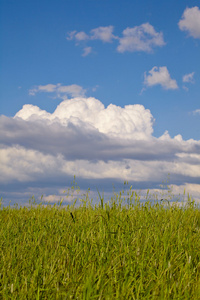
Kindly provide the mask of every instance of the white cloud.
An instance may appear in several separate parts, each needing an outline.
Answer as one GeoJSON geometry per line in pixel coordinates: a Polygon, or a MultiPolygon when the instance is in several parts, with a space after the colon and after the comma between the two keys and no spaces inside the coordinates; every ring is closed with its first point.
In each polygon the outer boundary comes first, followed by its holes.
{"type": "Polygon", "coordinates": [[[38,106],[34,106],[30,104],[25,104],[22,109],[16,114],[16,117],[22,118],[24,120],[29,120],[31,118],[35,120],[35,119],[39,119],[48,120],[51,118],[51,114],[49,113],[45,110],[41,110],[38,106]]]}
{"type": "Polygon", "coordinates": [[[147,181],[154,190],[170,172],[171,183],[176,186],[188,184],[192,185],[196,184],[195,189],[197,195],[200,176],[200,141],[190,140],[184,141],[181,135],[171,138],[167,131],[159,138],[153,137],[153,117],[150,111],[143,106],[138,104],[122,107],[111,104],[106,108],[101,101],[94,98],[77,97],[69,100],[63,100],[52,114],[48,112],[30,104],[25,106],[12,118],[0,116],[0,158],[0,167],[2,171],[0,175],[0,187],[9,187],[21,186],[21,190],[35,186],[40,192],[44,186],[46,195],[54,195],[53,186],[57,189],[63,186],[75,175],[89,187],[101,184],[106,185],[112,188],[112,182],[122,182],[126,180],[133,183],[135,187],[145,189],[147,181]],[[46,188],[50,189],[48,194],[46,188]]]}
{"type": "Polygon", "coordinates": [[[93,29],[89,32],[91,32],[91,38],[92,40],[97,39],[98,39],[104,42],[112,42],[112,40],[116,38],[113,34],[114,27],[112,26],[108,26],[104,27],[100,27],[93,29]]]}
{"type": "Polygon", "coordinates": [[[181,31],[186,31],[190,34],[189,35],[195,38],[200,38],[200,9],[196,6],[191,8],[186,8],[182,16],[182,18],[179,22],[178,25],[181,31]]]}
{"type": "Polygon", "coordinates": [[[156,32],[154,28],[151,24],[147,23],[141,24],[143,25],[132,27],[134,28],[127,28],[123,31],[123,35],[124,36],[119,39],[119,46],[117,47],[117,51],[122,53],[123,52],[127,51],[131,52],[138,51],[151,52],[154,46],[161,46],[165,45],[162,32],[156,32]]]}
{"type": "Polygon", "coordinates": [[[61,155],[54,156],[47,154],[45,155],[37,150],[27,149],[24,147],[17,145],[11,147],[0,149],[1,157],[2,158],[0,164],[2,171],[0,175],[0,182],[6,182],[11,180],[17,180],[21,182],[28,182],[36,179],[38,176],[43,177],[46,172],[56,172],[57,174],[58,166],[62,164],[62,159],[61,155]]]}
{"type": "Polygon", "coordinates": [[[177,89],[178,87],[176,80],[172,79],[171,78],[168,70],[166,66],[161,67],[157,67],[155,66],[147,73],[149,73],[147,76],[145,71],[144,78],[145,76],[144,84],[148,87],[150,87],[156,85],[160,85],[165,89],[177,89]]]}
{"type": "Polygon", "coordinates": [[[84,57],[88,55],[92,52],[92,47],[86,47],[82,50],[84,51],[82,55],[84,57]]]}
{"type": "Polygon", "coordinates": [[[100,27],[93,29],[90,31],[90,35],[88,35],[83,31],[79,32],[75,31],[70,32],[67,37],[67,40],[75,40],[78,42],[89,40],[100,40],[104,42],[112,42],[112,40],[118,38],[113,35],[114,26],[104,26],[106,27],[101,26],[100,27]]]}
{"type": "Polygon", "coordinates": [[[80,32],[75,31],[71,31],[66,38],[67,40],[71,40],[75,39],[77,42],[84,41],[90,38],[89,37],[85,32],[82,31],[80,32]]]}
{"type": "Polygon", "coordinates": [[[43,85],[41,85],[37,86],[32,89],[29,90],[29,95],[33,95],[33,96],[38,92],[50,92],[48,93],[54,92],[56,91],[57,85],[52,84],[48,84],[46,85],[41,86],[43,85]]]}
{"type": "Polygon", "coordinates": [[[63,98],[63,93],[65,98],[69,95],[70,96],[75,97],[80,96],[84,96],[86,91],[80,86],[75,84],[64,86],[59,83],[58,84],[54,85],[56,84],[39,85],[29,90],[29,95],[35,96],[34,95],[39,92],[56,93],[57,96],[61,98],[63,98]],[[62,93],[62,97],[61,95],[62,93]]]}
{"type": "Polygon", "coordinates": [[[149,137],[153,131],[152,127],[153,123],[153,118],[149,110],[145,109],[143,105],[126,105],[124,108],[111,104],[106,108],[104,106],[100,101],[94,98],[82,98],[78,97],[73,99],[62,101],[55,110],[53,114],[50,114],[36,106],[30,105],[24,105],[23,108],[14,116],[26,120],[31,120],[37,118],[42,120],[59,121],[63,125],[71,123],[82,126],[86,124],[95,128],[100,132],[112,136],[124,138],[145,139],[149,137]],[[79,122],[85,123],[83,125],[79,122]]]}
{"type": "Polygon", "coordinates": [[[183,82],[187,82],[194,83],[194,79],[193,79],[195,72],[191,72],[193,73],[185,74],[183,77],[183,82]]]}
{"type": "Polygon", "coordinates": [[[200,109],[195,109],[197,110],[193,111],[193,114],[200,114],[200,109]]]}
{"type": "MultiPolygon", "coordinates": [[[[181,178],[200,178],[200,158],[198,154],[195,154],[195,159],[190,161],[188,158],[192,154],[183,155],[168,161],[165,159],[156,160],[134,159],[130,159],[112,160],[104,161],[100,159],[95,161],[89,158],[87,159],[68,159],[60,154],[55,155],[44,153],[40,151],[30,149],[20,146],[10,146],[0,150],[1,156],[3,159],[0,164],[2,172],[0,178],[0,182],[8,182],[12,180],[23,181],[27,182],[32,181],[59,176],[69,175],[73,176],[75,174],[81,178],[94,179],[104,179],[109,178],[133,181],[138,182],[148,182],[146,181],[161,183],[160,179],[166,176],[166,174],[170,173],[174,180],[174,176],[181,178]]],[[[171,138],[171,143],[174,143],[171,138]]],[[[159,141],[156,145],[159,146],[159,141]]],[[[131,145],[134,149],[134,144],[131,145]]],[[[124,151],[123,146],[121,151],[124,151]]],[[[80,148],[80,153],[83,148],[80,148]]]]}
{"type": "MultiPolygon", "coordinates": [[[[144,23],[144,24],[130,28],[128,27],[122,32],[123,36],[119,37],[113,34],[114,28],[112,25],[103,27],[103,26],[96,28],[91,30],[89,35],[82,31],[81,32],[73,31],[68,34],[67,40],[74,40],[79,44],[78,42],[89,40],[89,41],[96,40],[100,40],[103,42],[110,43],[114,40],[118,40],[119,42],[117,49],[118,52],[122,53],[126,51],[132,52],[137,51],[152,52],[154,47],[160,47],[165,45],[162,32],[157,32],[152,25],[148,23],[144,23]]],[[[88,51],[84,50],[87,56],[91,51],[87,50],[88,51]]],[[[86,47],[85,49],[90,48],[86,47]]],[[[86,55],[81,55],[84,56],[86,55]]]]}
{"type": "Polygon", "coordinates": [[[89,39],[88,35],[84,32],[83,31],[81,32],[77,32],[79,33],[75,34],[75,39],[78,41],[83,41],[89,39]]]}

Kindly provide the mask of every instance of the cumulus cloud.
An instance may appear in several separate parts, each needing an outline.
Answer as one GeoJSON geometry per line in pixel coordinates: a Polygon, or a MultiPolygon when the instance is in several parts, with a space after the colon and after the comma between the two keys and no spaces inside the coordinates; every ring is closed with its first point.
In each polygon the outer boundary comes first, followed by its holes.
{"type": "Polygon", "coordinates": [[[112,42],[112,40],[116,38],[113,34],[114,27],[112,26],[109,26],[105,27],[99,27],[95,29],[92,29],[91,32],[91,37],[92,41],[94,39],[98,39],[104,42],[112,42]]]}
{"type": "Polygon", "coordinates": [[[200,177],[200,141],[190,140],[184,141],[181,135],[171,138],[167,131],[159,138],[153,137],[153,127],[154,119],[150,111],[143,106],[138,104],[121,107],[111,104],[106,107],[98,99],[78,97],[62,101],[52,113],[42,110],[38,106],[26,105],[12,118],[0,115],[0,167],[2,171],[0,175],[0,190],[10,187],[21,186],[21,192],[25,188],[25,195],[36,188],[41,194],[44,187],[47,200],[49,195],[53,195],[55,190],[62,187],[75,175],[89,187],[102,185],[112,187],[113,182],[118,183],[127,180],[134,183],[135,188],[144,188],[148,185],[153,189],[157,187],[169,172],[174,185],[198,184],[200,177]],[[51,190],[47,192],[48,185],[51,190]]]}
{"type": "Polygon", "coordinates": [[[141,24],[143,25],[132,27],[134,28],[127,28],[123,31],[123,35],[124,36],[119,39],[119,46],[117,47],[117,51],[122,53],[126,51],[132,52],[137,51],[151,52],[153,48],[153,47],[166,45],[165,44],[162,32],[156,32],[154,28],[151,24],[147,23],[141,24]]]}
{"type": "Polygon", "coordinates": [[[79,41],[87,40],[89,38],[87,34],[86,33],[82,31],[83,32],[79,32],[75,34],[75,39],[79,41]]]}
{"type": "MultiPolygon", "coordinates": [[[[119,37],[113,34],[114,28],[112,25],[103,27],[103,26],[96,28],[91,30],[89,35],[82,31],[81,32],[73,31],[68,34],[67,40],[75,40],[77,45],[81,43],[79,42],[86,41],[99,40],[105,43],[110,43],[114,41],[112,40],[116,40],[120,43],[117,47],[117,51],[120,53],[127,51],[132,52],[139,51],[148,52],[152,52],[154,47],[160,47],[165,45],[163,34],[162,32],[157,32],[152,25],[148,23],[144,23],[139,26],[131,27],[133,28],[127,27],[122,33],[122,37],[119,37]]],[[[91,51],[86,48],[90,47],[86,47],[84,51],[88,55],[91,51]]],[[[86,55],[81,55],[84,56],[86,55]]]]}
{"type": "Polygon", "coordinates": [[[148,72],[148,76],[145,71],[144,78],[145,76],[144,83],[147,87],[150,87],[156,85],[160,85],[165,89],[177,89],[178,87],[176,80],[172,79],[166,66],[160,67],[155,66],[148,72]]]}
{"type": "Polygon", "coordinates": [[[36,106],[30,105],[24,105],[22,109],[16,114],[14,118],[20,118],[24,120],[46,120],[51,123],[58,122],[64,126],[68,126],[70,124],[72,131],[73,126],[78,126],[82,128],[86,127],[92,130],[115,137],[141,139],[147,139],[152,134],[153,130],[152,126],[153,124],[153,118],[149,110],[145,109],[143,105],[126,105],[124,108],[111,104],[107,108],[98,100],[92,97],[88,98],[79,97],[68,100],[62,101],[57,107],[55,111],[51,114],[43,110],[36,106]]]}
{"type": "Polygon", "coordinates": [[[194,79],[193,79],[195,72],[191,72],[193,73],[186,74],[184,75],[182,81],[183,79],[183,82],[187,83],[185,82],[189,83],[187,82],[192,83],[194,83],[194,79]]]}
{"type": "Polygon", "coordinates": [[[183,14],[181,19],[178,24],[179,27],[181,31],[186,31],[190,34],[189,35],[197,39],[198,38],[200,38],[200,11],[199,7],[196,6],[191,8],[186,8],[183,14]]]}
{"type": "Polygon", "coordinates": [[[62,97],[67,98],[67,96],[75,97],[80,96],[84,96],[86,91],[80,86],[75,84],[64,86],[59,83],[58,84],[54,84],[40,85],[36,86],[33,88],[29,90],[29,95],[35,96],[34,95],[39,92],[56,93],[57,97],[64,98],[62,97]]]}

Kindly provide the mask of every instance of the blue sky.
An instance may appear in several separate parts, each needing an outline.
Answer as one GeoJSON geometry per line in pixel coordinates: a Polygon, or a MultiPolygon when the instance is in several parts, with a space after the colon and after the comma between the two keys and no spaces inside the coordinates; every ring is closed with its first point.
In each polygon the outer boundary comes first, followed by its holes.
{"type": "Polygon", "coordinates": [[[0,51],[1,67],[0,93],[1,159],[1,171],[0,187],[4,203],[15,200],[24,202],[33,194],[37,196],[44,194],[44,199],[60,198],[61,193],[75,173],[82,189],[98,186],[105,190],[127,179],[136,187],[144,191],[149,188],[153,191],[159,188],[159,184],[170,173],[171,181],[177,193],[184,188],[193,193],[195,198],[200,200],[200,35],[200,2],[179,0],[175,1],[87,0],[20,1],[0,0],[1,35],[2,47],[0,51]]]}

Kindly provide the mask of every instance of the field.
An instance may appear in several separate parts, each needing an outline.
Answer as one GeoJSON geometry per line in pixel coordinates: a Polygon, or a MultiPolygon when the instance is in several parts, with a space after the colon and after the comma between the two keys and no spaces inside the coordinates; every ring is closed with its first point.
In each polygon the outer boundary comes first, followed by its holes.
{"type": "Polygon", "coordinates": [[[149,194],[145,202],[141,202],[137,193],[130,188],[124,198],[124,191],[114,195],[108,203],[104,203],[103,197],[99,194],[100,202],[94,206],[89,199],[88,193],[78,208],[75,204],[64,206],[61,202],[55,206],[31,203],[29,207],[1,207],[0,212],[0,299],[139,299],[200,299],[200,210],[188,194],[185,205],[180,206],[177,202],[170,203],[169,199],[151,202],[149,194]]]}

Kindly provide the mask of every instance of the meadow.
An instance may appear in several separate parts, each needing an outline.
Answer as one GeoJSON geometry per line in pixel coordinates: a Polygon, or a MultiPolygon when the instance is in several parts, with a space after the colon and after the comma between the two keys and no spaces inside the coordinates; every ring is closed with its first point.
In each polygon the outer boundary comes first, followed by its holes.
{"type": "MultiPolygon", "coordinates": [[[[200,299],[200,210],[194,200],[188,195],[181,206],[178,201],[174,201],[173,196],[161,200],[155,199],[147,192],[146,201],[142,201],[137,193],[131,188],[114,194],[108,203],[99,192],[99,203],[93,205],[88,192],[84,198],[78,198],[70,205],[63,205],[62,200],[57,204],[53,205],[31,201],[29,206],[1,207],[0,212],[0,299],[126,299],[192,299],[196,300],[200,299]],[[74,203],[79,200],[80,206],[74,203]]],[[[72,195],[77,188],[73,186],[70,191],[72,195]]]]}

